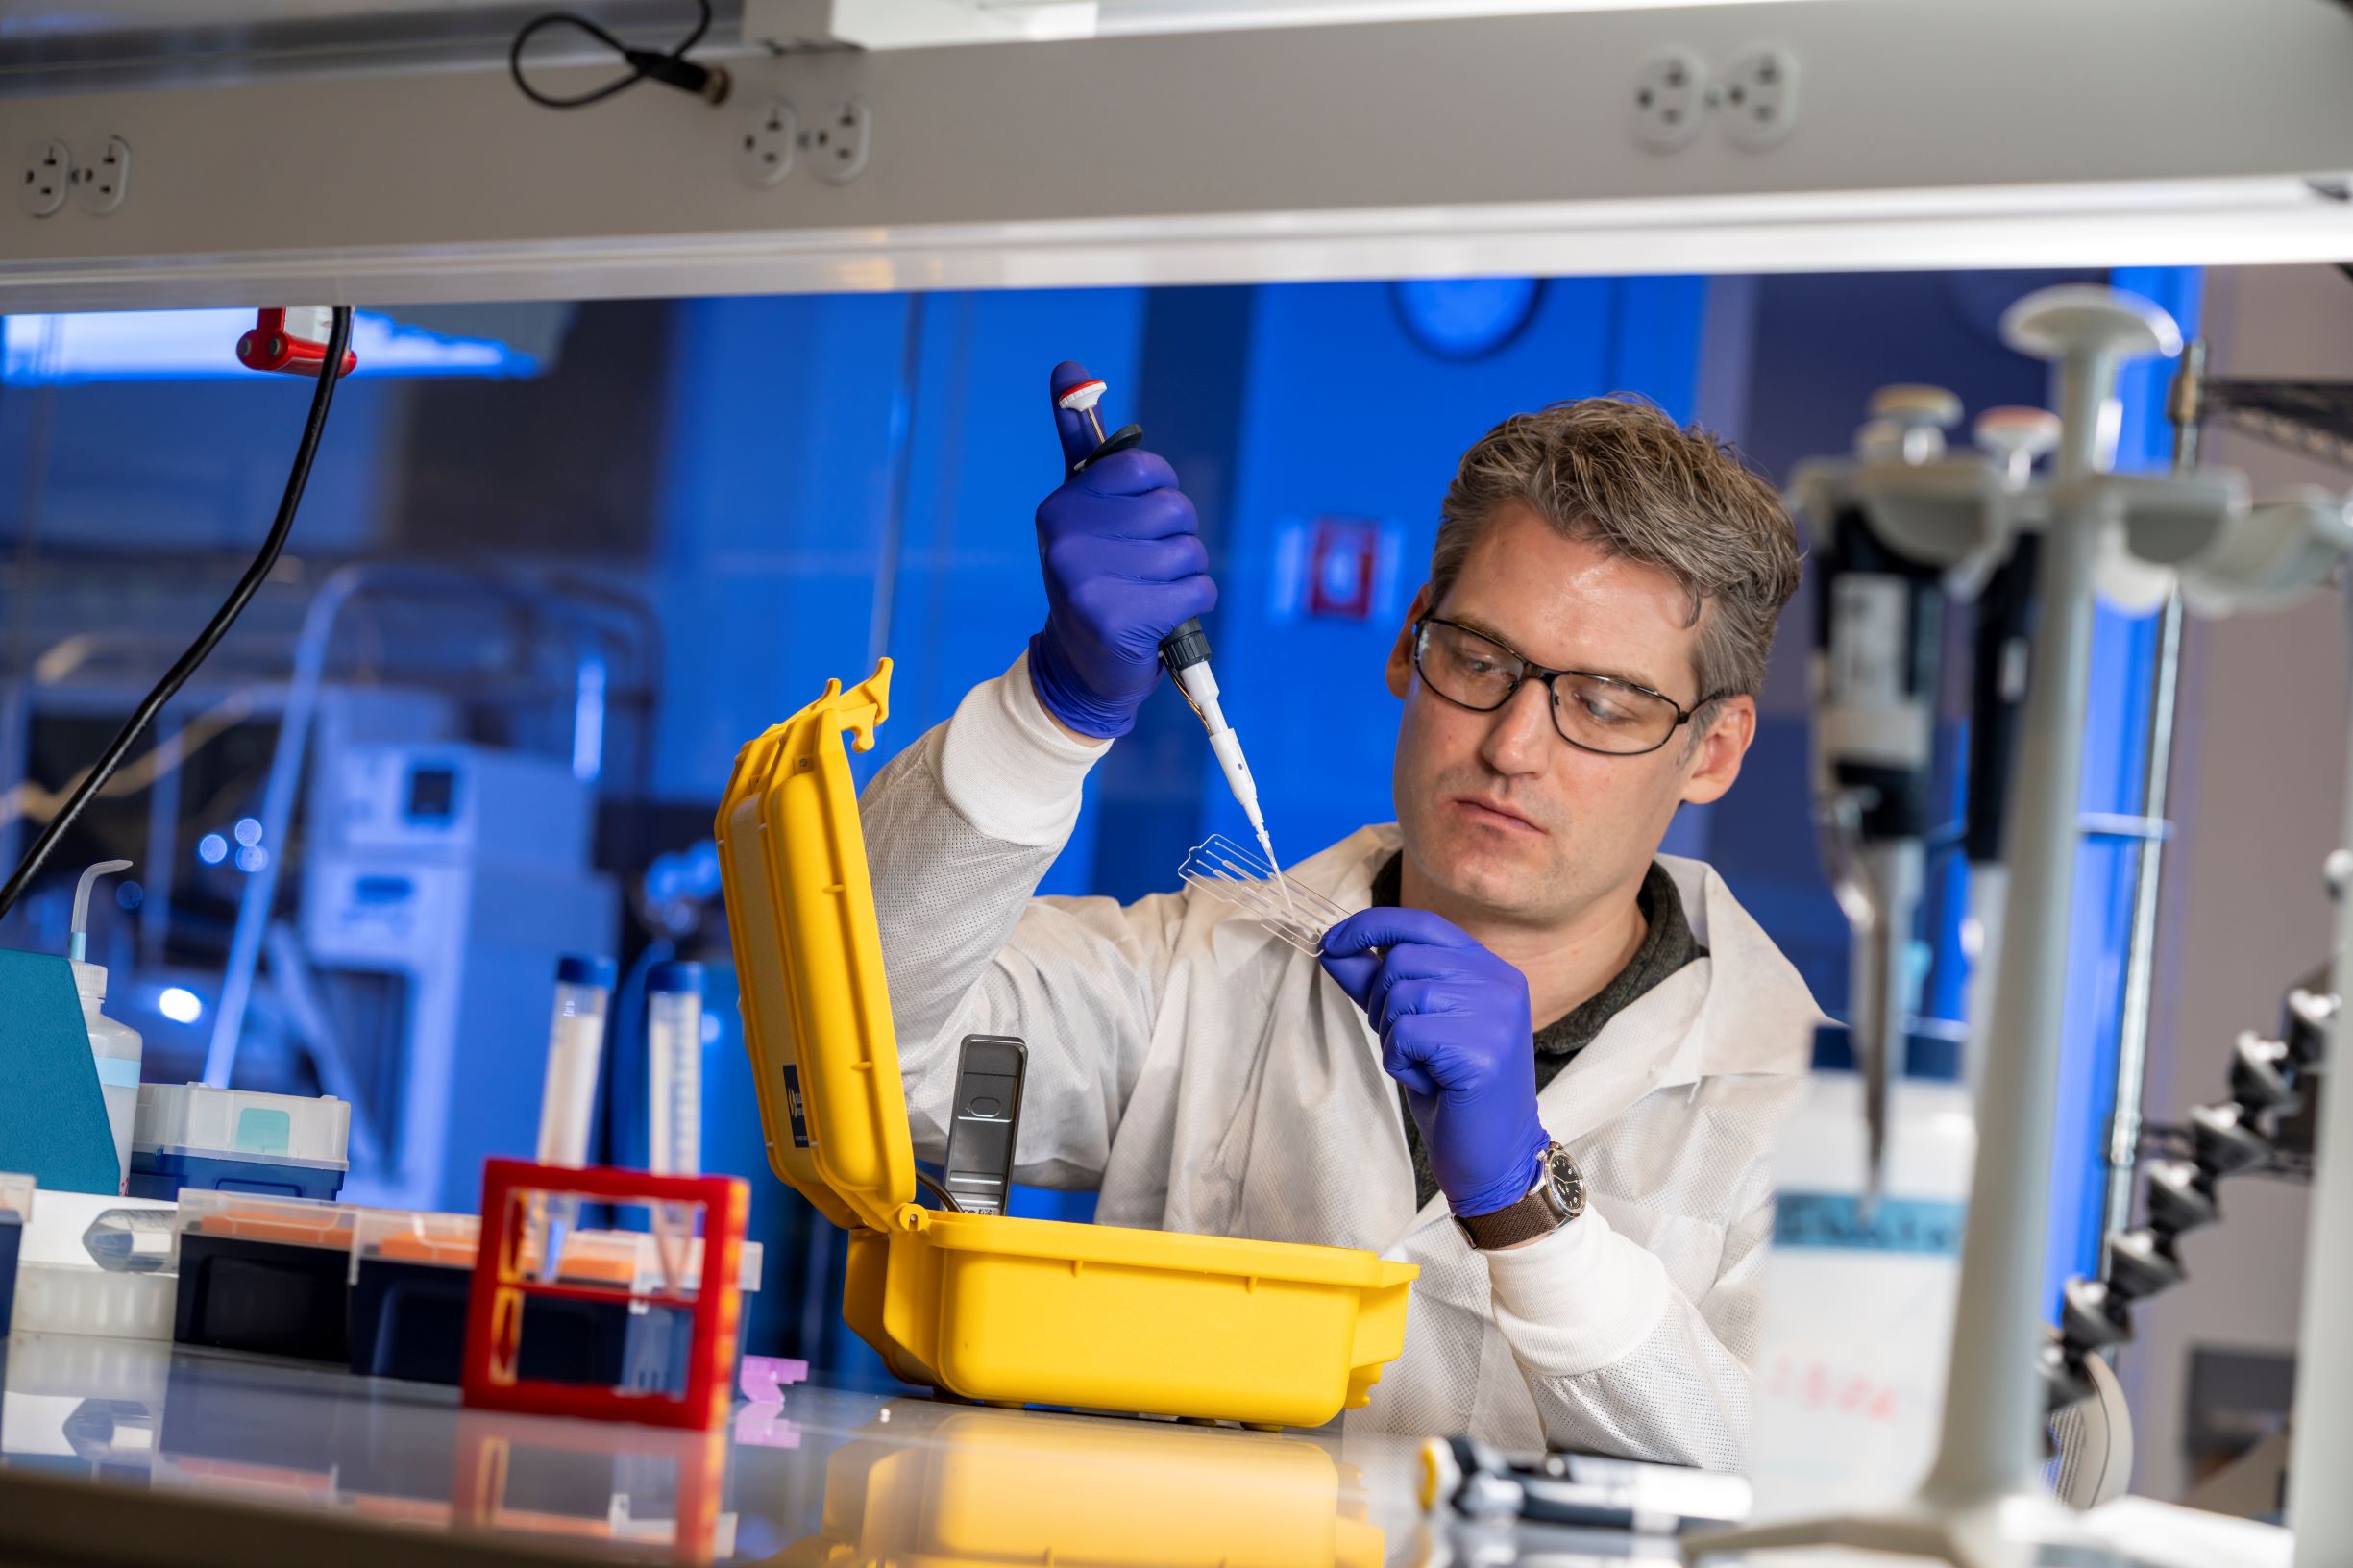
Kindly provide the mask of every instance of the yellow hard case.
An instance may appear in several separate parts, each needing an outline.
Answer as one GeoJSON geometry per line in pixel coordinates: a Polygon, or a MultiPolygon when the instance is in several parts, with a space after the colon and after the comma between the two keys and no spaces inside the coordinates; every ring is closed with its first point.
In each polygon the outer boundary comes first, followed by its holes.
{"type": "Polygon", "coordinates": [[[1089,1568],[1380,1568],[1386,1556],[1385,1532],[1365,1517],[1363,1478],[1312,1439],[1289,1435],[1252,1435],[1160,1422],[1114,1422],[896,1401],[833,1452],[827,1464],[821,1531],[772,1559],[782,1568],[995,1568],[1079,1565],[1089,1568]]]}
{"type": "Polygon", "coordinates": [[[748,1041],[772,1168],[850,1235],[844,1315],[899,1378],[978,1402],[1073,1406],[1278,1426],[1315,1426],[1366,1402],[1384,1365],[1402,1351],[1409,1286],[1417,1270],[1360,1251],[937,1211],[917,1206],[915,1164],[857,801],[841,735],[868,750],[888,709],[889,660],[850,691],[831,680],[820,699],[742,749],[716,821],[748,1041]]]}

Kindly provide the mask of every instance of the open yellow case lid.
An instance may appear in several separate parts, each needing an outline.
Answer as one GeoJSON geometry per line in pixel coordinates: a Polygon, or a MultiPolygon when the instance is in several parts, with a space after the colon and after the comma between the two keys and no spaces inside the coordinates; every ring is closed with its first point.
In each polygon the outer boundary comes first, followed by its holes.
{"type": "Polygon", "coordinates": [[[837,1224],[887,1231],[896,1211],[915,1199],[916,1169],[855,788],[841,737],[850,733],[861,751],[872,748],[874,727],[887,717],[891,661],[884,658],[871,677],[847,691],[832,679],[820,698],[741,749],[716,821],[745,1027],[772,1168],[837,1224]]]}

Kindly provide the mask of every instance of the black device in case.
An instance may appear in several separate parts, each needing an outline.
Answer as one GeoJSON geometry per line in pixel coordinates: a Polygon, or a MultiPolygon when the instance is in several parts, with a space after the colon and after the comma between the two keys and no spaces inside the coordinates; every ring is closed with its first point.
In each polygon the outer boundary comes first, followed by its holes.
{"type": "Polygon", "coordinates": [[[963,1041],[946,1154],[944,1186],[963,1213],[995,1215],[1005,1213],[1015,1154],[1027,1046],[1019,1038],[972,1035],[963,1041]]]}

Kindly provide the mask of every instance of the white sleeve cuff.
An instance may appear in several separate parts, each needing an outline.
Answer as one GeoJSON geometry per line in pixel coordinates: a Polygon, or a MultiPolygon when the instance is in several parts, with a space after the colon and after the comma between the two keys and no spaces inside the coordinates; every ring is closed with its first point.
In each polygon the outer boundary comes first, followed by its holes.
{"type": "Polygon", "coordinates": [[[1579,1218],[1529,1246],[1485,1253],[1497,1323],[1524,1365],[1555,1377],[1579,1377],[1618,1360],[1649,1338],[1664,1316],[1673,1289],[1662,1263],[1653,1253],[1616,1233],[1598,1211],[1590,1209],[1579,1218]]]}
{"type": "Polygon", "coordinates": [[[944,728],[938,760],[941,786],[950,804],[986,837],[1034,847],[1061,844],[1077,818],[1085,775],[1108,747],[1084,744],[1063,731],[1045,712],[1029,677],[1026,651],[1004,675],[977,686],[968,692],[944,728]]]}

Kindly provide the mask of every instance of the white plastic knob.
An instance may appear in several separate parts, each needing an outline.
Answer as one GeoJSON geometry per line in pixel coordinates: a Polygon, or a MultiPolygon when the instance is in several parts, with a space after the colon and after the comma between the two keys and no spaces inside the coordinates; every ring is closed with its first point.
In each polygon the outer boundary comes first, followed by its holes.
{"type": "Polygon", "coordinates": [[[1964,409],[1959,396],[1945,388],[1918,383],[1898,383],[1879,388],[1870,399],[1869,411],[1873,418],[1888,420],[1909,428],[1946,429],[1957,424],[1964,409]]]}
{"type": "Polygon", "coordinates": [[[2022,457],[2029,463],[2054,449],[2062,432],[2059,416],[2044,408],[2020,405],[2004,405],[1983,410],[1973,423],[1973,436],[1978,447],[2009,461],[2022,457]]]}
{"type": "Polygon", "coordinates": [[[1999,329],[2005,344],[2018,352],[2047,359],[2059,359],[2076,353],[2110,353],[2120,358],[2177,355],[2183,346],[2180,331],[2172,317],[2155,303],[2124,291],[2095,284],[2063,284],[2036,291],[2016,302],[2003,315],[1999,329]]]}
{"type": "Polygon", "coordinates": [[[1058,400],[1058,406],[1066,410],[1084,411],[1093,408],[1104,395],[1106,384],[1102,380],[1096,379],[1078,383],[1066,391],[1058,400]]]}

